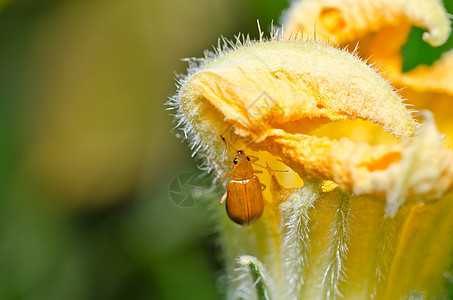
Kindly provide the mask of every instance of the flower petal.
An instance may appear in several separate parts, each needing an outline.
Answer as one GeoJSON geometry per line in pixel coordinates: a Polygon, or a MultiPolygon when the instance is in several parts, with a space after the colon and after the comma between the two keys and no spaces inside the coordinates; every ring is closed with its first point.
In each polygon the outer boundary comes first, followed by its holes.
{"type": "Polygon", "coordinates": [[[402,144],[395,144],[371,146],[365,143],[355,143],[345,138],[339,141],[313,137],[301,134],[291,134],[278,129],[268,131],[266,139],[260,143],[254,145],[256,150],[265,150],[281,158],[283,162],[297,172],[301,177],[312,176],[332,180],[356,194],[362,194],[378,196],[387,198],[387,214],[393,216],[401,205],[408,199],[413,201],[422,199],[425,201],[438,199],[453,187],[453,153],[442,145],[441,137],[434,124],[432,117],[429,113],[425,113],[426,121],[415,139],[402,144]]]}
{"type": "MultiPolygon", "coordinates": [[[[397,84],[403,84],[410,81],[410,73],[406,79],[399,82],[402,71],[402,59],[400,51],[406,40],[412,26],[419,26],[427,29],[423,36],[424,40],[432,46],[439,46],[445,43],[451,31],[451,23],[448,14],[440,1],[434,0],[397,0],[393,1],[383,0],[343,0],[339,1],[319,0],[304,0],[295,2],[284,16],[284,26],[287,38],[302,28],[305,35],[315,35],[322,40],[332,40],[340,46],[358,45],[358,52],[360,56],[380,65],[380,69],[385,71],[387,77],[397,84]]],[[[445,84],[438,87],[442,89],[445,84]]]]}
{"type": "Polygon", "coordinates": [[[414,25],[428,29],[423,36],[424,40],[433,46],[439,46],[447,40],[451,30],[449,18],[440,1],[434,0],[341,0],[337,1],[325,0],[303,0],[294,2],[284,16],[284,26],[287,38],[302,28],[304,33],[313,35],[315,29],[317,36],[326,39],[335,39],[337,43],[344,45],[362,39],[368,35],[373,34],[390,26],[393,32],[400,32],[407,36],[407,26],[414,25]]]}
{"type": "Polygon", "coordinates": [[[322,44],[311,42],[276,40],[246,45],[221,53],[216,58],[208,58],[200,67],[193,70],[183,82],[179,94],[175,97],[173,105],[180,111],[179,115],[186,126],[185,133],[198,135],[197,142],[203,142],[205,147],[216,145],[221,149],[221,142],[218,136],[226,131],[240,138],[258,140],[265,138],[268,129],[277,128],[292,133],[307,133],[312,129],[331,121],[360,119],[370,121],[381,126],[388,132],[399,138],[407,138],[415,133],[416,123],[398,95],[388,83],[371,68],[363,62],[347,52],[322,44]]]}
{"type": "Polygon", "coordinates": [[[409,87],[414,90],[420,92],[431,91],[443,93],[453,96],[453,49],[443,54],[443,56],[431,66],[421,65],[410,71],[401,75],[401,77],[396,81],[401,85],[409,87]]]}

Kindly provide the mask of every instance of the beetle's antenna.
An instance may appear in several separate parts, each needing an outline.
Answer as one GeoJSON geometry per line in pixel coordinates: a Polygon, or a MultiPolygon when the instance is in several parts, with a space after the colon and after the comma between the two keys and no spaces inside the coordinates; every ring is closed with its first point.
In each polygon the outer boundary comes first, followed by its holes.
{"type": "MultiPolygon", "coordinates": [[[[251,163],[260,167],[269,171],[280,172],[288,172],[288,170],[275,170],[267,166],[267,167],[261,165],[255,162],[253,162],[251,163]]],[[[267,162],[266,164],[268,165],[267,162]]]]}
{"type": "Polygon", "coordinates": [[[223,161],[226,162],[228,161],[226,159],[227,155],[228,147],[228,143],[227,143],[225,138],[223,137],[225,136],[220,135],[221,138],[225,145],[225,147],[223,155],[223,161]]]}

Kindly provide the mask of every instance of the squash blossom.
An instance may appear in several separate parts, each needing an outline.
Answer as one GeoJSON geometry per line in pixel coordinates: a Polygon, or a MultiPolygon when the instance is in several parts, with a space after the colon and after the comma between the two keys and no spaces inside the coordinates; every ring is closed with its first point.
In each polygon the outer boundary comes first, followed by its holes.
{"type": "Polygon", "coordinates": [[[258,164],[271,166],[258,177],[267,186],[263,191],[265,206],[261,219],[249,226],[240,226],[231,221],[217,199],[212,199],[212,207],[219,233],[219,242],[226,267],[225,283],[229,299],[380,299],[444,298],[453,254],[453,198],[450,192],[453,185],[453,152],[448,148],[453,125],[444,119],[440,131],[434,122],[439,113],[449,117],[453,92],[452,79],[452,54],[447,54],[431,67],[419,67],[409,73],[402,73],[400,50],[412,24],[428,29],[423,39],[435,46],[444,42],[449,34],[450,22],[440,2],[434,0],[352,1],[307,0],[293,3],[285,15],[285,31],[274,29],[269,37],[254,41],[239,35],[234,42],[227,41],[201,59],[189,59],[188,75],[181,76],[177,94],[168,102],[177,111],[176,116],[182,135],[210,172],[215,168],[227,173],[231,168],[222,164],[225,147],[220,137],[224,136],[228,144],[227,159],[231,160],[238,149],[259,158],[258,164]],[[372,54],[371,62],[379,62],[386,79],[365,61],[372,54]],[[406,101],[389,82],[389,78],[397,88],[406,87],[406,101]],[[354,45],[361,42],[352,54],[338,46],[354,45]],[[316,41],[310,32],[316,27],[316,41]]]}

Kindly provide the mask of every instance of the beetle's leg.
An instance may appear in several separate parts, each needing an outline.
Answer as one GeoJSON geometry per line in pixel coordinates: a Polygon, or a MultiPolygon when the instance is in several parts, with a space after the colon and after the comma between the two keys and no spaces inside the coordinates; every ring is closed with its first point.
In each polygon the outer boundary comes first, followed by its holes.
{"type": "Polygon", "coordinates": [[[214,165],[214,168],[216,172],[219,177],[222,177],[222,175],[217,164],[218,163],[215,163],[208,155],[207,159],[214,165]]]}
{"type": "Polygon", "coordinates": [[[250,157],[250,162],[252,163],[257,161],[260,159],[258,157],[254,156],[252,156],[248,155],[249,159],[250,157]]]}
{"type": "Polygon", "coordinates": [[[219,169],[218,165],[209,157],[207,157],[210,162],[214,165],[214,168],[219,178],[216,182],[220,182],[224,180],[228,177],[231,176],[231,172],[229,172],[222,174],[219,169]]]}
{"type": "Polygon", "coordinates": [[[262,183],[261,184],[262,191],[264,191],[266,189],[266,185],[262,183]]]}
{"type": "Polygon", "coordinates": [[[224,180],[228,177],[231,176],[231,172],[228,172],[224,174],[223,175],[219,174],[220,178],[216,180],[216,182],[220,182],[224,180]]]}
{"type": "Polygon", "coordinates": [[[263,171],[259,170],[253,170],[253,173],[263,173],[263,171]]]}
{"type": "Polygon", "coordinates": [[[224,203],[227,197],[227,193],[225,193],[222,197],[219,204],[220,204],[220,205],[224,203]]]}

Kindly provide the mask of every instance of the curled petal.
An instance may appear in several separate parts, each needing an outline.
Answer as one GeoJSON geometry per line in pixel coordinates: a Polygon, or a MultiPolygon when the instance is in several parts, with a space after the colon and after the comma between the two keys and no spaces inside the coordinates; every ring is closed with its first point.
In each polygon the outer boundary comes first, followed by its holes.
{"type": "MultiPolygon", "coordinates": [[[[441,46],[448,38],[451,31],[451,23],[448,15],[440,0],[397,0],[393,1],[383,0],[342,0],[338,1],[320,0],[303,0],[294,2],[286,14],[284,20],[284,27],[286,31],[286,38],[290,38],[293,33],[301,30],[306,35],[315,35],[322,40],[331,40],[342,46],[350,46],[351,51],[356,46],[359,56],[366,58],[372,63],[376,63],[397,86],[406,86],[406,83],[412,83],[411,74],[402,79],[402,63],[401,48],[405,43],[410,32],[411,26],[419,26],[427,29],[423,36],[424,40],[433,46],[441,46]]],[[[444,89],[445,85],[440,84],[438,90],[444,89]]],[[[431,85],[437,86],[431,80],[431,85]]],[[[417,77],[421,79],[417,70],[417,77]]],[[[421,87],[427,85],[422,83],[421,87]]]]}
{"type": "Polygon", "coordinates": [[[182,84],[179,94],[174,100],[187,127],[186,132],[215,139],[206,143],[206,148],[216,143],[221,148],[218,136],[229,128],[236,137],[251,139],[256,141],[263,140],[268,129],[280,129],[290,133],[305,133],[330,121],[362,119],[370,121],[381,126],[388,132],[399,138],[408,138],[415,132],[416,124],[399,96],[383,78],[361,60],[346,52],[329,46],[311,42],[274,40],[260,43],[250,44],[222,53],[218,57],[207,59],[200,67],[193,70],[182,84]]]}
{"type": "Polygon", "coordinates": [[[271,153],[282,158],[285,163],[302,176],[311,176],[332,180],[356,194],[363,194],[387,198],[387,214],[394,215],[399,207],[408,199],[414,201],[422,199],[426,201],[438,199],[453,187],[453,153],[442,145],[442,140],[429,113],[425,113],[426,121],[415,139],[402,144],[381,145],[373,146],[363,143],[355,143],[345,138],[339,141],[335,141],[324,138],[318,138],[306,135],[285,133],[281,130],[273,130],[268,132],[266,140],[256,146],[257,151],[266,149],[271,153]]]}
{"type": "Polygon", "coordinates": [[[400,31],[403,35],[407,35],[407,25],[414,25],[428,29],[423,36],[424,40],[433,46],[439,46],[447,40],[451,30],[450,21],[446,12],[440,1],[432,0],[356,0],[351,1],[347,0],[336,1],[326,0],[301,0],[294,3],[285,15],[284,24],[288,37],[302,28],[304,33],[311,34],[316,30],[316,35],[329,39],[336,39],[339,44],[346,44],[363,38],[367,35],[374,33],[391,26],[393,31],[400,31]]]}

